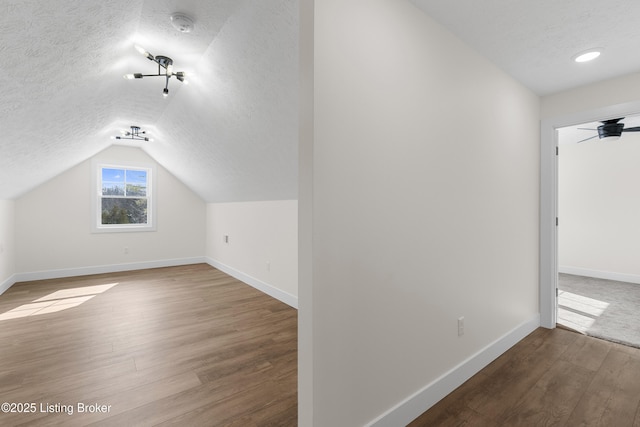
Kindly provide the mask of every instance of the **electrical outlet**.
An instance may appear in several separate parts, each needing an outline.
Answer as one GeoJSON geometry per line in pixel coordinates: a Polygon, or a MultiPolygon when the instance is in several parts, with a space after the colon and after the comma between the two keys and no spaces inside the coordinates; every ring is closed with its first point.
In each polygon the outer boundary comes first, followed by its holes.
{"type": "Polygon", "coordinates": [[[458,320],[458,336],[463,336],[464,334],[464,317],[459,317],[458,320]]]}
{"type": "Polygon", "coordinates": [[[266,263],[266,270],[269,271],[270,271],[270,263],[268,260],[266,263]]]}
{"type": "Polygon", "coordinates": [[[124,247],[124,254],[129,254],[129,247],[124,247]]]}
{"type": "Polygon", "coordinates": [[[224,243],[228,244],[229,242],[229,237],[228,235],[224,235],[224,239],[223,237],[224,243]]]}

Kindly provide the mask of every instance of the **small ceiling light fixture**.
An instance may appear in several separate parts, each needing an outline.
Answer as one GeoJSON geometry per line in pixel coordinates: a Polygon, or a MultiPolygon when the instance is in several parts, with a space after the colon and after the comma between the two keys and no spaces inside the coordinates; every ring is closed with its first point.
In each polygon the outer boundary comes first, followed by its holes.
{"type": "Polygon", "coordinates": [[[158,74],[145,74],[139,73],[127,74],[123,77],[126,79],[140,79],[144,77],[165,77],[166,79],[165,87],[163,91],[163,96],[167,97],[169,93],[168,86],[169,79],[174,76],[180,81],[186,83],[185,79],[186,73],[181,71],[179,72],[173,72],[173,60],[168,57],[159,55],[155,57],[143,48],[137,45],[136,44],[135,49],[148,59],[158,64],[158,74]],[[164,73],[162,73],[162,69],[164,69],[164,73]]]}
{"type": "Polygon", "coordinates": [[[174,28],[178,31],[184,33],[188,33],[192,31],[194,27],[194,22],[192,18],[185,14],[181,13],[173,13],[170,17],[171,22],[174,28]]]}
{"type": "Polygon", "coordinates": [[[119,140],[123,139],[127,139],[143,141],[154,141],[146,136],[146,131],[141,130],[140,126],[131,126],[131,131],[122,131],[122,136],[115,136],[111,138],[114,139],[119,140]]]}
{"type": "Polygon", "coordinates": [[[574,56],[574,61],[578,63],[582,63],[591,61],[599,57],[601,53],[601,49],[597,48],[595,49],[591,49],[587,51],[582,52],[574,56]]]}

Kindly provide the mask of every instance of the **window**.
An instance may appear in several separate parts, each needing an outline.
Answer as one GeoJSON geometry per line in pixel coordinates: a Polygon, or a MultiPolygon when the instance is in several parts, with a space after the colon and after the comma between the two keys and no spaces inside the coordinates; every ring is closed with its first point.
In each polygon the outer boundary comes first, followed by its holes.
{"type": "Polygon", "coordinates": [[[92,217],[92,231],[96,232],[151,231],[155,230],[153,190],[153,171],[151,167],[113,165],[95,163],[94,170],[95,184],[94,188],[97,196],[93,202],[92,217]]]}

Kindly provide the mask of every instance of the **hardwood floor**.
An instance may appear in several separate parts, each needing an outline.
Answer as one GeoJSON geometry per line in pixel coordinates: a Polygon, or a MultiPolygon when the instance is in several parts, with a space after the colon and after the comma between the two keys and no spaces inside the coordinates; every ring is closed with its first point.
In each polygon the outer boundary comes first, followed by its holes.
{"type": "Polygon", "coordinates": [[[22,283],[16,284],[0,297],[0,402],[15,403],[12,409],[29,410],[33,413],[0,413],[0,425],[123,426],[294,426],[297,422],[297,314],[296,310],[205,264],[22,283]],[[90,409],[106,412],[86,412],[90,409]]]}
{"type": "MultiPolygon", "coordinates": [[[[15,404],[9,408],[23,412],[0,412],[0,426],[171,426],[295,426],[297,422],[297,311],[207,265],[195,265],[22,283],[16,284],[0,297],[0,401],[15,404]]],[[[640,426],[640,350],[559,329],[538,329],[409,425],[413,426],[640,426]]]]}
{"type": "Polygon", "coordinates": [[[411,423],[411,427],[428,426],[591,426],[640,427],[640,349],[625,346],[600,340],[562,329],[550,330],[539,328],[425,413],[411,423]]]}

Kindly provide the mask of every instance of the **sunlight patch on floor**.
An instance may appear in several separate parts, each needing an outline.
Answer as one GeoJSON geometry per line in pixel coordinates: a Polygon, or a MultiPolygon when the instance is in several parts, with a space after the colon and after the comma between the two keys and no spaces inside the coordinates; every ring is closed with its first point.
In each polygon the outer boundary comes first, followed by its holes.
{"type": "Polygon", "coordinates": [[[605,310],[609,307],[609,303],[569,292],[565,291],[560,291],[558,295],[558,310],[557,314],[558,318],[557,322],[568,327],[584,333],[593,325],[597,318],[603,314],[605,310]]]}
{"type": "Polygon", "coordinates": [[[113,287],[119,283],[112,283],[110,284],[100,285],[76,288],[60,290],[35,300],[31,303],[20,306],[1,314],[0,315],[0,321],[38,315],[53,313],[76,307],[113,287]]]}
{"type": "Polygon", "coordinates": [[[33,302],[38,302],[52,300],[58,300],[88,295],[94,295],[102,293],[111,288],[117,285],[119,283],[110,283],[112,284],[99,285],[60,290],[52,293],[36,300],[33,302]]]}

